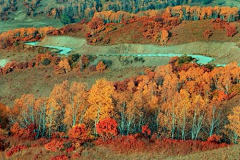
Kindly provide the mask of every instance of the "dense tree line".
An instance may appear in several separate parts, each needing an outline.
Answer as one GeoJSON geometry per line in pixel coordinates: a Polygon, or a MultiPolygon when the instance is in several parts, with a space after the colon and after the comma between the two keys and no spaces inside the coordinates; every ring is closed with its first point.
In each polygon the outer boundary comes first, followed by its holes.
{"type": "Polygon", "coordinates": [[[146,16],[151,17],[161,16],[162,18],[166,18],[177,17],[181,20],[192,20],[192,21],[208,19],[218,19],[229,22],[237,21],[239,18],[239,9],[236,7],[218,7],[220,6],[211,7],[189,6],[185,5],[183,6],[168,7],[164,10],[152,10],[142,11],[135,14],[132,14],[128,12],[118,11],[119,12],[107,11],[97,12],[94,14],[94,18],[100,18],[104,20],[106,24],[107,23],[113,22],[118,23],[123,21],[124,20],[130,19],[136,17],[142,17],[146,16]]]}
{"type": "Polygon", "coordinates": [[[201,2],[204,4],[211,2],[211,0],[133,0],[135,1],[129,0],[110,0],[112,1],[106,0],[56,0],[56,5],[46,6],[44,10],[37,10],[38,7],[41,7],[41,0],[26,0],[22,1],[18,0],[2,0],[0,4],[0,13],[2,18],[5,14],[5,21],[10,10],[14,11],[18,9],[15,7],[16,3],[22,3],[26,8],[26,14],[29,16],[36,16],[45,12],[47,16],[55,18],[60,18],[63,23],[70,23],[85,18],[92,18],[95,12],[107,11],[111,11],[115,12],[119,11],[123,11],[131,13],[137,13],[141,11],[152,10],[158,10],[170,6],[185,5],[189,5],[193,3],[197,3],[201,2]]]}
{"type": "Polygon", "coordinates": [[[92,0],[94,1],[86,0],[70,0],[58,1],[58,0],[55,2],[62,3],[64,4],[60,7],[56,8],[49,6],[46,12],[51,14],[53,12],[54,16],[58,16],[60,11],[61,12],[71,17],[72,17],[76,16],[81,18],[88,17],[92,17],[95,11],[109,11],[111,10],[115,12],[118,11],[124,11],[132,13],[136,13],[140,11],[145,11],[151,9],[160,9],[164,8],[168,6],[174,6],[184,4],[189,4],[197,2],[201,2],[203,0],[149,0],[133,0],[135,1],[129,0],[110,0],[112,1],[106,0],[92,0]]]}
{"type": "Polygon", "coordinates": [[[114,18],[114,16],[110,16],[115,19],[115,22],[119,20],[124,12],[128,12],[130,14],[135,14],[139,12],[143,12],[149,10],[159,10],[166,7],[171,6],[167,10],[169,16],[175,16],[179,17],[184,20],[196,20],[208,18],[221,18],[222,20],[233,21],[237,20],[239,16],[238,9],[237,7],[217,7],[219,6],[214,7],[186,6],[187,5],[179,6],[176,5],[189,4],[196,2],[200,2],[198,1],[157,1],[138,1],[140,0],[132,1],[122,1],[110,1],[106,2],[100,1],[89,1],[79,2],[79,1],[67,3],[66,5],[58,8],[48,7],[45,12],[55,18],[57,17],[61,18],[60,15],[64,15],[64,18],[76,19],[91,18],[93,17],[94,13],[99,12],[104,12],[109,15],[109,13],[116,12],[120,15],[120,18],[114,18]],[[105,12],[106,11],[112,11],[110,12],[105,12]]]}
{"type": "Polygon", "coordinates": [[[16,5],[17,1],[18,0],[1,0],[0,3],[0,16],[1,20],[6,20],[8,19],[8,15],[10,10],[12,11],[16,11],[17,9],[16,5]]]}
{"type": "Polygon", "coordinates": [[[4,107],[0,108],[7,114],[1,115],[1,122],[6,122],[6,118],[14,126],[13,130],[20,129],[24,129],[33,124],[36,126],[34,132],[36,137],[51,137],[57,132],[66,133],[73,128],[84,123],[93,135],[101,134],[97,125],[107,118],[115,119],[106,122],[118,127],[118,132],[122,135],[126,135],[138,133],[142,131],[142,127],[148,124],[147,128],[145,127],[146,133],[156,133],[158,137],[162,137],[176,139],[190,139],[194,140],[198,139],[205,140],[214,135],[221,137],[223,141],[237,143],[239,135],[239,107],[234,108],[232,112],[221,103],[231,98],[239,93],[240,69],[236,63],[232,63],[224,67],[218,67],[202,66],[192,63],[185,64],[186,61],[191,61],[191,59],[182,57],[181,59],[173,58],[168,65],[158,67],[153,71],[147,70],[145,75],[137,77],[133,77],[124,81],[114,83],[103,79],[98,80],[89,90],[86,84],[79,82],[70,83],[66,81],[56,85],[48,97],[43,97],[37,98],[32,94],[23,95],[18,99],[16,99],[12,108],[4,107]]]}
{"type": "Polygon", "coordinates": [[[26,8],[26,13],[29,17],[30,15],[35,16],[37,13],[35,11],[39,5],[39,4],[41,0],[22,0],[24,1],[16,0],[1,0],[0,3],[0,16],[2,20],[6,20],[8,19],[8,15],[11,14],[11,11],[16,11],[18,9],[16,5],[18,3],[22,3],[26,8]]]}
{"type": "Polygon", "coordinates": [[[30,41],[38,41],[46,36],[46,35],[55,31],[57,32],[57,34],[61,34],[57,31],[56,30],[56,28],[52,27],[44,27],[38,28],[33,27],[29,28],[19,28],[14,30],[10,30],[1,34],[0,35],[0,48],[3,49],[4,49],[8,47],[13,47],[11,46],[16,45],[21,41],[25,41],[23,42],[30,41]]]}
{"type": "Polygon", "coordinates": [[[85,18],[90,19],[93,17],[96,12],[105,12],[101,14],[108,16],[109,21],[113,21],[115,22],[120,21],[127,14],[135,14],[139,13],[144,15],[146,11],[151,10],[147,13],[153,14],[153,10],[159,10],[154,13],[160,14],[164,11],[160,9],[168,7],[165,12],[165,16],[178,17],[183,20],[196,20],[210,18],[220,18],[228,22],[238,20],[239,16],[239,11],[237,7],[213,7],[187,6],[192,3],[201,2],[206,3],[209,1],[203,0],[169,0],[165,1],[161,0],[136,0],[132,1],[128,0],[107,1],[103,0],[96,0],[92,1],[86,0],[67,0],[61,1],[57,0],[56,3],[58,5],[49,6],[45,6],[45,10],[36,10],[41,4],[41,0],[28,1],[30,0],[24,0],[23,2],[14,0],[2,0],[0,4],[0,16],[6,20],[10,10],[15,11],[16,9],[16,3],[22,3],[26,8],[26,14],[29,16],[36,16],[44,13],[47,17],[58,18],[65,24],[78,21],[85,18]],[[108,15],[114,13],[117,12],[117,15],[108,15]]]}

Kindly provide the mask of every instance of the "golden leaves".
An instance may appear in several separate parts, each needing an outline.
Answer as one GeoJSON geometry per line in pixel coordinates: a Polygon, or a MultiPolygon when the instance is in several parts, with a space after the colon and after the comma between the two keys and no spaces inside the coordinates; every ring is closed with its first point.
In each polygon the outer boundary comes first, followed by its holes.
{"type": "Polygon", "coordinates": [[[107,117],[111,117],[113,114],[113,104],[112,99],[111,97],[114,91],[114,87],[113,87],[112,83],[104,79],[100,79],[95,82],[97,83],[93,85],[89,92],[89,94],[88,101],[90,105],[86,112],[85,117],[87,119],[95,120],[98,119],[100,120],[105,118],[107,117]]]}
{"type": "Polygon", "coordinates": [[[232,114],[228,115],[229,125],[226,126],[227,128],[233,131],[239,136],[240,136],[240,106],[236,106],[238,107],[234,107],[232,110],[232,114]]]}

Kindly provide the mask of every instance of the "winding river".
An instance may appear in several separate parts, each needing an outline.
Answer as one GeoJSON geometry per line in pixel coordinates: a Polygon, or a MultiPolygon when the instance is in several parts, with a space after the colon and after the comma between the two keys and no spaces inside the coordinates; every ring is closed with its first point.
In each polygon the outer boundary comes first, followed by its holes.
{"type": "Polygon", "coordinates": [[[33,46],[41,46],[45,47],[59,50],[58,54],[64,55],[68,55],[72,50],[72,48],[57,46],[43,45],[37,45],[41,42],[29,42],[25,43],[25,44],[33,46]]]}
{"type": "Polygon", "coordinates": [[[0,59],[0,68],[5,66],[8,62],[8,60],[6,59],[0,59]]]}
{"type": "MultiPolygon", "coordinates": [[[[173,57],[177,56],[178,57],[185,55],[183,54],[173,54],[175,53],[169,54],[170,53],[166,54],[159,53],[151,54],[139,54],[134,53],[130,54],[96,54],[99,56],[127,56],[144,57],[173,57]]],[[[63,55],[69,55],[73,48],[58,46],[43,45],[39,45],[40,42],[28,42],[24,44],[35,46],[41,46],[50,48],[59,50],[58,51],[58,54],[63,55]]],[[[201,55],[187,54],[187,56],[190,56],[196,59],[198,64],[207,64],[215,60],[214,58],[206,56],[201,55]]],[[[4,59],[0,59],[0,68],[5,66],[7,64],[8,60],[4,59]]],[[[225,64],[217,64],[217,66],[225,66],[225,64]]]]}

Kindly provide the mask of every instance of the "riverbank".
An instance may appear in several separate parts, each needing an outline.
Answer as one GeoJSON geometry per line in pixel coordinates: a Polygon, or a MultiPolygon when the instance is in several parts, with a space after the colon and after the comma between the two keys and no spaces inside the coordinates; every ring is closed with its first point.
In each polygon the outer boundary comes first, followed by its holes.
{"type": "Polygon", "coordinates": [[[140,54],[173,54],[171,53],[178,54],[187,54],[202,55],[212,57],[216,59],[211,63],[216,64],[227,64],[233,61],[235,61],[240,64],[240,49],[235,42],[195,42],[177,45],[167,46],[161,46],[149,44],[125,44],[115,45],[99,46],[95,46],[87,44],[86,40],[82,38],[77,38],[66,36],[47,36],[39,45],[46,45],[66,47],[75,48],[71,53],[72,54],[76,53],[83,54],[140,54]]]}
{"type": "MultiPolygon", "coordinates": [[[[143,54],[137,53],[139,54],[135,53],[94,53],[98,56],[107,57],[113,56],[111,57],[118,57],[120,56],[129,57],[133,56],[131,57],[170,57],[168,58],[175,57],[180,57],[184,55],[185,54],[180,54],[168,53],[169,54],[162,53],[141,53],[143,54]]],[[[42,42],[28,42],[27,45],[35,46],[39,46],[40,45],[44,47],[48,47],[48,48],[60,50],[58,52],[58,54],[63,55],[69,55],[73,48],[67,47],[55,46],[49,45],[41,45],[41,43],[42,42]]],[[[192,57],[196,59],[198,64],[206,64],[214,61],[215,59],[211,57],[200,55],[187,54],[187,55],[192,57]]],[[[219,63],[218,65],[220,65],[219,63]]]]}

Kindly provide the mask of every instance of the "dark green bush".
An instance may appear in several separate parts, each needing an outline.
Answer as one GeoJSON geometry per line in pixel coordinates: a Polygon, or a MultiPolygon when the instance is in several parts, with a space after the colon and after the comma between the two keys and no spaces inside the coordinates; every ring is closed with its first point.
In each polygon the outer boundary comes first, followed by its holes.
{"type": "Polygon", "coordinates": [[[93,62],[97,57],[98,56],[91,55],[87,55],[87,57],[89,61],[89,62],[93,62]]]}
{"type": "Polygon", "coordinates": [[[203,66],[205,66],[205,67],[211,70],[212,70],[217,66],[213,64],[207,64],[203,66]]]}
{"type": "Polygon", "coordinates": [[[184,55],[180,57],[178,57],[178,64],[181,64],[193,62],[195,59],[196,61],[196,59],[190,56],[184,55]]]}
{"type": "Polygon", "coordinates": [[[204,4],[208,4],[212,2],[212,0],[202,0],[203,5],[204,4]]]}
{"type": "Polygon", "coordinates": [[[60,17],[60,21],[64,24],[69,24],[73,22],[72,16],[71,18],[70,16],[66,14],[62,14],[60,17]]]}
{"type": "Polygon", "coordinates": [[[46,66],[48,66],[51,62],[51,60],[47,58],[45,58],[41,63],[46,66]]]}
{"type": "Polygon", "coordinates": [[[108,68],[112,66],[112,61],[110,60],[102,60],[103,62],[108,68]]]}

